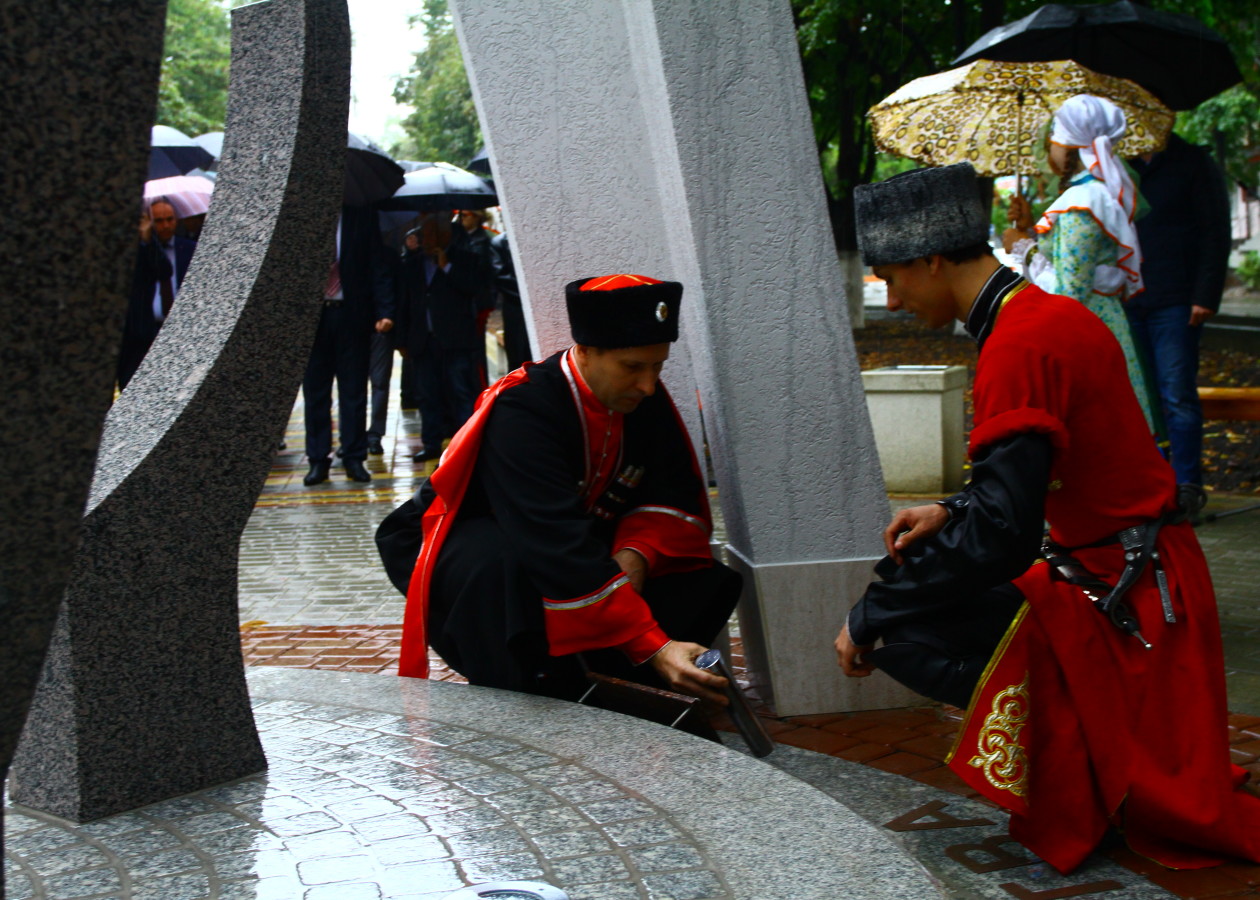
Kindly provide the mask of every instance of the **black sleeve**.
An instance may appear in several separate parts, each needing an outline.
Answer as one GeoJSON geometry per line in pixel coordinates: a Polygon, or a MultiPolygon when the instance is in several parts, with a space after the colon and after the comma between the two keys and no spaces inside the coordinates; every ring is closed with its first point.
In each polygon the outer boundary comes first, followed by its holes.
{"type": "Polygon", "coordinates": [[[508,242],[505,235],[501,235],[491,240],[491,251],[492,273],[494,284],[499,292],[511,298],[519,298],[520,293],[514,270],[514,264],[508,242]]]}
{"type": "Polygon", "coordinates": [[[543,414],[517,391],[508,390],[497,399],[486,423],[475,476],[479,480],[508,544],[504,549],[515,558],[541,596],[561,600],[588,595],[619,574],[621,570],[611,557],[608,541],[596,534],[596,519],[585,512],[578,490],[582,461],[573,459],[574,449],[580,447],[580,439],[572,440],[572,430],[554,416],[543,414]]]}
{"type": "Polygon", "coordinates": [[[1037,557],[1044,530],[1044,506],[1052,455],[1051,441],[1042,434],[1024,433],[995,444],[973,466],[972,479],[964,492],[967,498],[966,512],[953,518],[938,535],[909,549],[900,567],[888,556],[878,563],[874,572],[883,580],[872,583],[849,617],[850,636],[858,645],[870,645],[890,626],[937,617],[982,593],[1020,576],[1037,557]]]}
{"type": "Polygon", "coordinates": [[[450,248],[447,253],[449,269],[445,274],[452,286],[460,293],[468,297],[470,301],[475,303],[478,290],[483,286],[485,280],[481,260],[475,252],[461,248],[450,248]]]}
{"type": "Polygon", "coordinates": [[[414,268],[409,254],[395,257],[391,265],[394,283],[395,310],[394,327],[389,334],[392,346],[396,349],[407,347],[409,329],[411,324],[411,292],[407,280],[415,277],[414,268]]]}
{"type": "Polygon", "coordinates": [[[395,320],[397,316],[397,307],[393,266],[387,249],[378,238],[372,241],[372,251],[370,259],[370,268],[376,320],[386,319],[395,320]]]}
{"type": "Polygon", "coordinates": [[[1219,168],[1207,152],[1199,148],[1196,160],[1198,169],[1192,194],[1194,231],[1197,243],[1195,258],[1196,265],[1191,296],[1192,304],[1219,311],[1228,269],[1228,260],[1232,244],[1232,230],[1227,185],[1219,168]]]}

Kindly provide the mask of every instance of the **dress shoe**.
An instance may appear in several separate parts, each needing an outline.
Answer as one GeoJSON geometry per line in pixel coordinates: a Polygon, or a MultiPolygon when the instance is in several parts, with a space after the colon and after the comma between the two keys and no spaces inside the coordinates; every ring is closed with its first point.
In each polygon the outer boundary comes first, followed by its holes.
{"type": "Polygon", "coordinates": [[[316,485],[328,480],[330,467],[330,461],[326,459],[311,462],[310,470],[304,478],[303,483],[307,486],[311,486],[316,485]]]}
{"type": "Polygon", "coordinates": [[[380,436],[369,434],[367,438],[368,453],[371,455],[383,455],[384,452],[380,436]]]}
{"type": "Polygon", "coordinates": [[[440,459],[441,451],[431,451],[426,448],[412,455],[412,461],[417,463],[440,459]]]}
{"type": "Polygon", "coordinates": [[[351,480],[357,482],[369,482],[373,479],[361,460],[353,460],[345,459],[344,466],[347,477],[351,480]]]}

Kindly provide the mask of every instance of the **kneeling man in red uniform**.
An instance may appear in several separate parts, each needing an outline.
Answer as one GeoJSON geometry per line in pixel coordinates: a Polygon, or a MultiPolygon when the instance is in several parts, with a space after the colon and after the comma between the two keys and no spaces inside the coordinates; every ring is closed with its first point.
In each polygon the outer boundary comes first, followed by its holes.
{"type": "Polygon", "coordinates": [[[510,373],[482,394],[474,414],[457,434],[418,496],[391,515],[377,535],[387,569],[408,595],[399,674],[426,677],[429,645],[471,683],[571,699],[581,696],[588,670],[693,694],[724,704],[724,679],[692,665],[728,620],[740,592],[740,577],[711,557],[709,539],[712,527],[706,489],[690,440],[659,375],[678,333],[682,285],[639,276],[617,275],[572,282],[565,291],[574,347],[510,373]],[[418,554],[407,533],[418,524],[423,538],[418,554]]]}
{"type": "Polygon", "coordinates": [[[962,493],[937,503],[901,511],[884,532],[888,554],[835,642],[841,667],[851,677],[879,668],[926,696],[967,708],[949,766],[975,789],[1011,811],[1011,835],[1064,873],[1076,868],[1114,825],[1136,853],[1177,869],[1210,866],[1231,855],[1260,861],[1260,800],[1241,786],[1247,774],[1229,762],[1221,638],[1211,580],[1196,537],[1180,506],[1173,472],[1151,440],[1115,339],[1097,315],[1073,299],[1047,294],[1000,265],[988,249],[989,213],[969,164],[914,171],[856,191],[856,212],[863,259],[888,286],[888,308],[907,310],[933,328],[962,321],[979,346],[970,447],[973,477],[962,493]]]}

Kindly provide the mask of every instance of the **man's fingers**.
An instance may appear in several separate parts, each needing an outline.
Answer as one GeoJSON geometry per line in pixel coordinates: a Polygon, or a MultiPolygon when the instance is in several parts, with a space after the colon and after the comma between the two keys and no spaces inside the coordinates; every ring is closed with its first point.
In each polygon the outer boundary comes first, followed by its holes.
{"type": "Polygon", "coordinates": [[[728,700],[723,692],[728,684],[727,679],[713,674],[692,665],[675,669],[668,681],[676,691],[698,697],[720,706],[728,706],[728,700]]]}
{"type": "Polygon", "coordinates": [[[903,510],[896,515],[885,530],[883,535],[886,551],[899,565],[901,561],[898,544],[898,539],[911,525],[903,510]]]}
{"type": "Polygon", "coordinates": [[[724,693],[728,684],[727,679],[704,671],[693,666],[689,672],[683,673],[683,679],[686,683],[687,693],[724,707],[730,703],[724,693]]]}

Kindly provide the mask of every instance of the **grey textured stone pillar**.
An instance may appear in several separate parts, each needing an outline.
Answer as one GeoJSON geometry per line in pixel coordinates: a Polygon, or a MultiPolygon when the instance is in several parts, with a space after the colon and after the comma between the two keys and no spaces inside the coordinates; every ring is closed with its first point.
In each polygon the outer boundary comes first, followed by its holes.
{"type": "Polygon", "coordinates": [[[237,626],[237,569],[239,538],[265,479],[303,372],[319,314],[326,268],[310,261],[328,259],[340,204],[349,91],[349,31],[345,0],[270,0],[234,11],[232,70],[227,135],[214,202],[199,248],[175,306],[140,370],[112,409],[106,422],[85,521],[85,534],[58,622],[41,682],[13,768],[13,800],[77,821],[90,820],[258,771],[266,767],[248,703],[237,626]]]}
{"type": "Polygon", "coordinates": [[[901,705],[911,697],[884,677],[847,681],[840,676],[830,643],[869,575],[889,513],[853,348],[840,273],[829,229],[790,12],[787,0],[595,0],[456,0],[456,20],[520,264],[524,292],[543,351],[566,344],[561,284],[572,277],[624,270],[675,278],[685,283],[684,334],[691,371],[669,364],[665,375],[679,397],[691,377],[699,387],[735,564],[744,570],[749,588],[739,616],[752,670],[770,681],[781,715],[901,705]]]}
{"type": "Polygon", "coordinates": [[[4,427],[0,474],[0,782],[8,771],[33,695],[81,533],[81,521],[102,426],[110,401],[127,287],[134,259],[138,203],[144,182],[163,40],[165,1],[50,0],[36,4],[7,0],[0,2],[0,205],[4,212],[0,235],[0,368],[4,382],[0,405],[4,427]]]}

